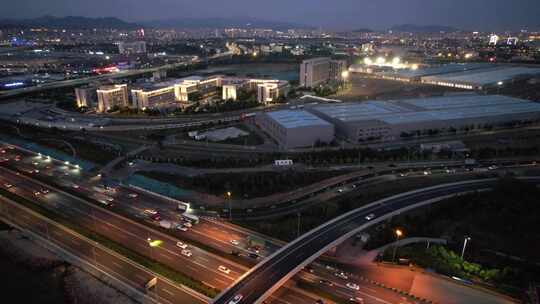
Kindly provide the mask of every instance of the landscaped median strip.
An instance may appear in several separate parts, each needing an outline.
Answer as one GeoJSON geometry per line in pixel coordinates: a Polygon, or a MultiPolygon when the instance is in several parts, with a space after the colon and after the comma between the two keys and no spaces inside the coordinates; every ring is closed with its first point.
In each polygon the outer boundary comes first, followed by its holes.
{"type": "Polygon", "coordinates": [[[192,289],[197,292],[201,293],[201,297],[205,298],[207,297],[212,298],[216,296],[219,290],[208,286],[195,279],[178,272],[171,268],[148,258],[104,237],[101,235],[73,223],[64,217],[57,213],[35,204],[28,200],[3,189],[0,189],[0,195],[13,201],[31,210],[48,219],[58,226],[62,226],[86,238],[95,242],[135,263],[140,267],[144,268],[148,271],[181,285],[188,290],[192,289]]]}

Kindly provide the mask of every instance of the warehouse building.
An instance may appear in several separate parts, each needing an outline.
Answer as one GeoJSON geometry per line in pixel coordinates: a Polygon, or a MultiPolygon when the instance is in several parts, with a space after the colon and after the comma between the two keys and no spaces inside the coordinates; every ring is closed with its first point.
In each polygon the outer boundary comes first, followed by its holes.
{"type": "Polygon", "coordinates": [[[334,126],[328,122],[310,113],[303,111],[281,110],[283,111],[265,112],[257,116],[257,124],[276,141],[280,146],[287,149],[291,148],[306,147],[310,147],[320,143],[330,143],[334,138],[334,126]]]}
{"type": "Polygon", "coordinates": [[[353,142],[361,142],[377,140],[388,141],[398,140],[411,135],[426,134],[427,131],[443,133],[452,129],[459,130],[466,127],[491,125],[496,126],[518,121],[540,121],[540,103],[497,95],[477,95],[467,94],[448,97],[442,97],[419,99],[410,99],[395,101],[370,101],[359,103],[346,103],[335,105],[323,105],[311,107],[308,111],[335,125],[337,134],[353,142]]]}
{"type": "Polygon", "coordinates": [[[498,68],[467,71],[431,76],[422,77],[421,82],[434,85],[474,90],[482,90],[486,88],[504,84],[515,79],[525,79],[540,75],[540,68],[514,67],[498,67],[498,68]]]}

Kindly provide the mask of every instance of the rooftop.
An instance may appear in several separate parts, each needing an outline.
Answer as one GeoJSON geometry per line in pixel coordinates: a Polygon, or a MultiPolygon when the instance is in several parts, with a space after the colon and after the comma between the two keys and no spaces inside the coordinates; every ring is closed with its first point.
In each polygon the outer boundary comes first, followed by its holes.
{"type": "Polygon", "coordinates": [[[348,123],[355,122],[378,121],[387,124],[401,124],[434,121],[465,119],[536,112],[540,115],[540,103],[497,95],[457,95],[459,96],[418,99],[410,99],[395,101],[370,101],[359,103],[347,103],[336,105],[315,106],[313,110],[333,119],[348,123]]]}
{"type": "Polygon", "coordinates": [[[279,124],[288,129],[301,127],[314,126],[328,126],[332,124],[308,112],[304,111],[281,110],[283,111],[277,111],[265,113],[270,117],[279,124]]]}
{"type": "Polygon", "coordinates": [[[535,75],[540,74],[540,68],[514,67],[504,67],[493,69],[459,72],[435,76],[434,77],[442,81],[452,82],[471,83],[479,85],[485,85],[494,84],[500,81],[507,81],[520,76],[529,75],[535,75]]]}
{"type": "Polygon", "coordinates": [[[443,65],[423,68],[416,70],[408,69],[404,69],[391,71],[387,71],[376,73],[382,76],[386,75],[404,77],[409,78],[426,76],[433,75],[445,74],[459,72],[465,72],[477,70],[482,69],[482,70],[495,68],[497,66],[483,63],[452,63],[443,65]]]}

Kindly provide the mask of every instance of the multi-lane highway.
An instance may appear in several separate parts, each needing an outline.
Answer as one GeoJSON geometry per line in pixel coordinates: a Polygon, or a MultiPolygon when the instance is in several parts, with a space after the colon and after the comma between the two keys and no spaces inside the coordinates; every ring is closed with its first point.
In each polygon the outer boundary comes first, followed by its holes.
{"type": "MultiPolygon", "coordinates": [[[[287,280],[320,255],[335,245],[359,231],[400,213],[427,204],[436,202],[444,198],[467,192],[486,190],[491,188],[497,183],[497,179],[485,179],[472,181],[442,185],[409,192],[378,201],[343,215],[305,234],[276,252],[238,279],[235,284],[223,292],[214,300],[214,304],[245,303],[260,303],[287,280]]],[[[539,183],[540,178],[530,178],[529,181],[539,183]]]]}
{"type": "Polygon", "coordinates": [[[121,280],[139,292],[147,294],[158,302],[178,304],[193,303],[201,304],[209,302],[207,298],[187,288],[174,283],[142,267],[97,243],[82,236],[16,203],[4,198],[0,198],[0,213],[5,220],[33,232],[63,249],[77,256],[110,275],[121,280]],[[155,286],[150,292],[145,288],[146,284],[154,278],[158,278],[155,286]]]}

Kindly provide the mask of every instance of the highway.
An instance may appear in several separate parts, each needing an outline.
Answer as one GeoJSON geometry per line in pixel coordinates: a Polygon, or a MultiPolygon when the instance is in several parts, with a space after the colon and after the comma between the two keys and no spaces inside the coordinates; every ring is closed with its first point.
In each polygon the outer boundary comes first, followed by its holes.
{"type": "MultiPolygon", "coordinates": [[[[458,183],[447,184],[409,192],[378,201],[345,214],[308,232],[271,255],[236,281],[233,286],[224,291],[214,300],[214,304],[229,304],[237,296],[242,295],[241,303],[260,303],[291,277],[312,261],[332,247],[358,232],[395,215],[420,206],[438,201],[441,199],[463,193],[489,189],[497,183],[497,179],[487,179],[458,183]]],[[[540,178],[532,179],[532,181],[539,182],[540,178]]]]}
{"type": "MultiPolygon", "coordinates": [[[[150,209],[158,198],[132,189],[121,187],[113,193],[104,194],[96,191],[92,185],[99,183],[96,177],[91,178],[71,165],[60,164],[56,161],[33,155],[23,150],[13,149],[3,146],[0,170],[0,187],[12,193],[25,198],[66,217],[78,225],[98,233],[138,253],[146,256],[200,281],[207,286],[222,290],[231,284],[249,268],[233,262],[194,246],[190,240],[204,243],[229,254],[233,250],[239,250],[246,244],[232,245],[229,241],[235,238],[241,239],[240,230],[235,230],[234,234],[224,225],[214,226],[206,220],[185,232],[176,232],[177,238],[161,232],[156,228],[149,227],[112,212],[127,213],[132,216],[140,218],[147,203],[150,209]],[[64,187],[71,187],[83,196],[99,200],[114,197],[114,206],[108,210],[86,201],[26,175],[52,177],[64,187]],[[192,256],[186,258],[175,244],[180,240],[187,244],[192,256]],[[159,247],[150,247],[147,239],[163,241],[159,247]],[[230,269],[229,273],[219,272],[218,267],[223,265],[230,269]],[[49,193],[34,194],[47,188],[49,193]],[[137,197],[130,199],[129,194],[137,193],[137,197]],[[6,166],[19,170],[14,171],[6,166]]],[[[286,293],[278,299],[274,298],[272,303],[311,303],[316,299],[287,287],[286,293]]],[[[162,206],[165,199],[157,204],[162,206]]]]}
{"type": "Polygon", "coordinates": [[[96,243],[60,225],[41,216],[30,210],[4,198],[0,198],[0,213],[8,221],[39,235],[58,246],[71,253],[77,256],[114,277],[121,280],[140,292],[145,293],[159,302],[178,304],[190,303],[199,304],[207,303],[208,299],[185,287],[173,283],[166,279],[161,277],[96,243]],[[146,289],[145,284],[155,277],[158,278],[156,285],[149,293],[146,289]]]}

